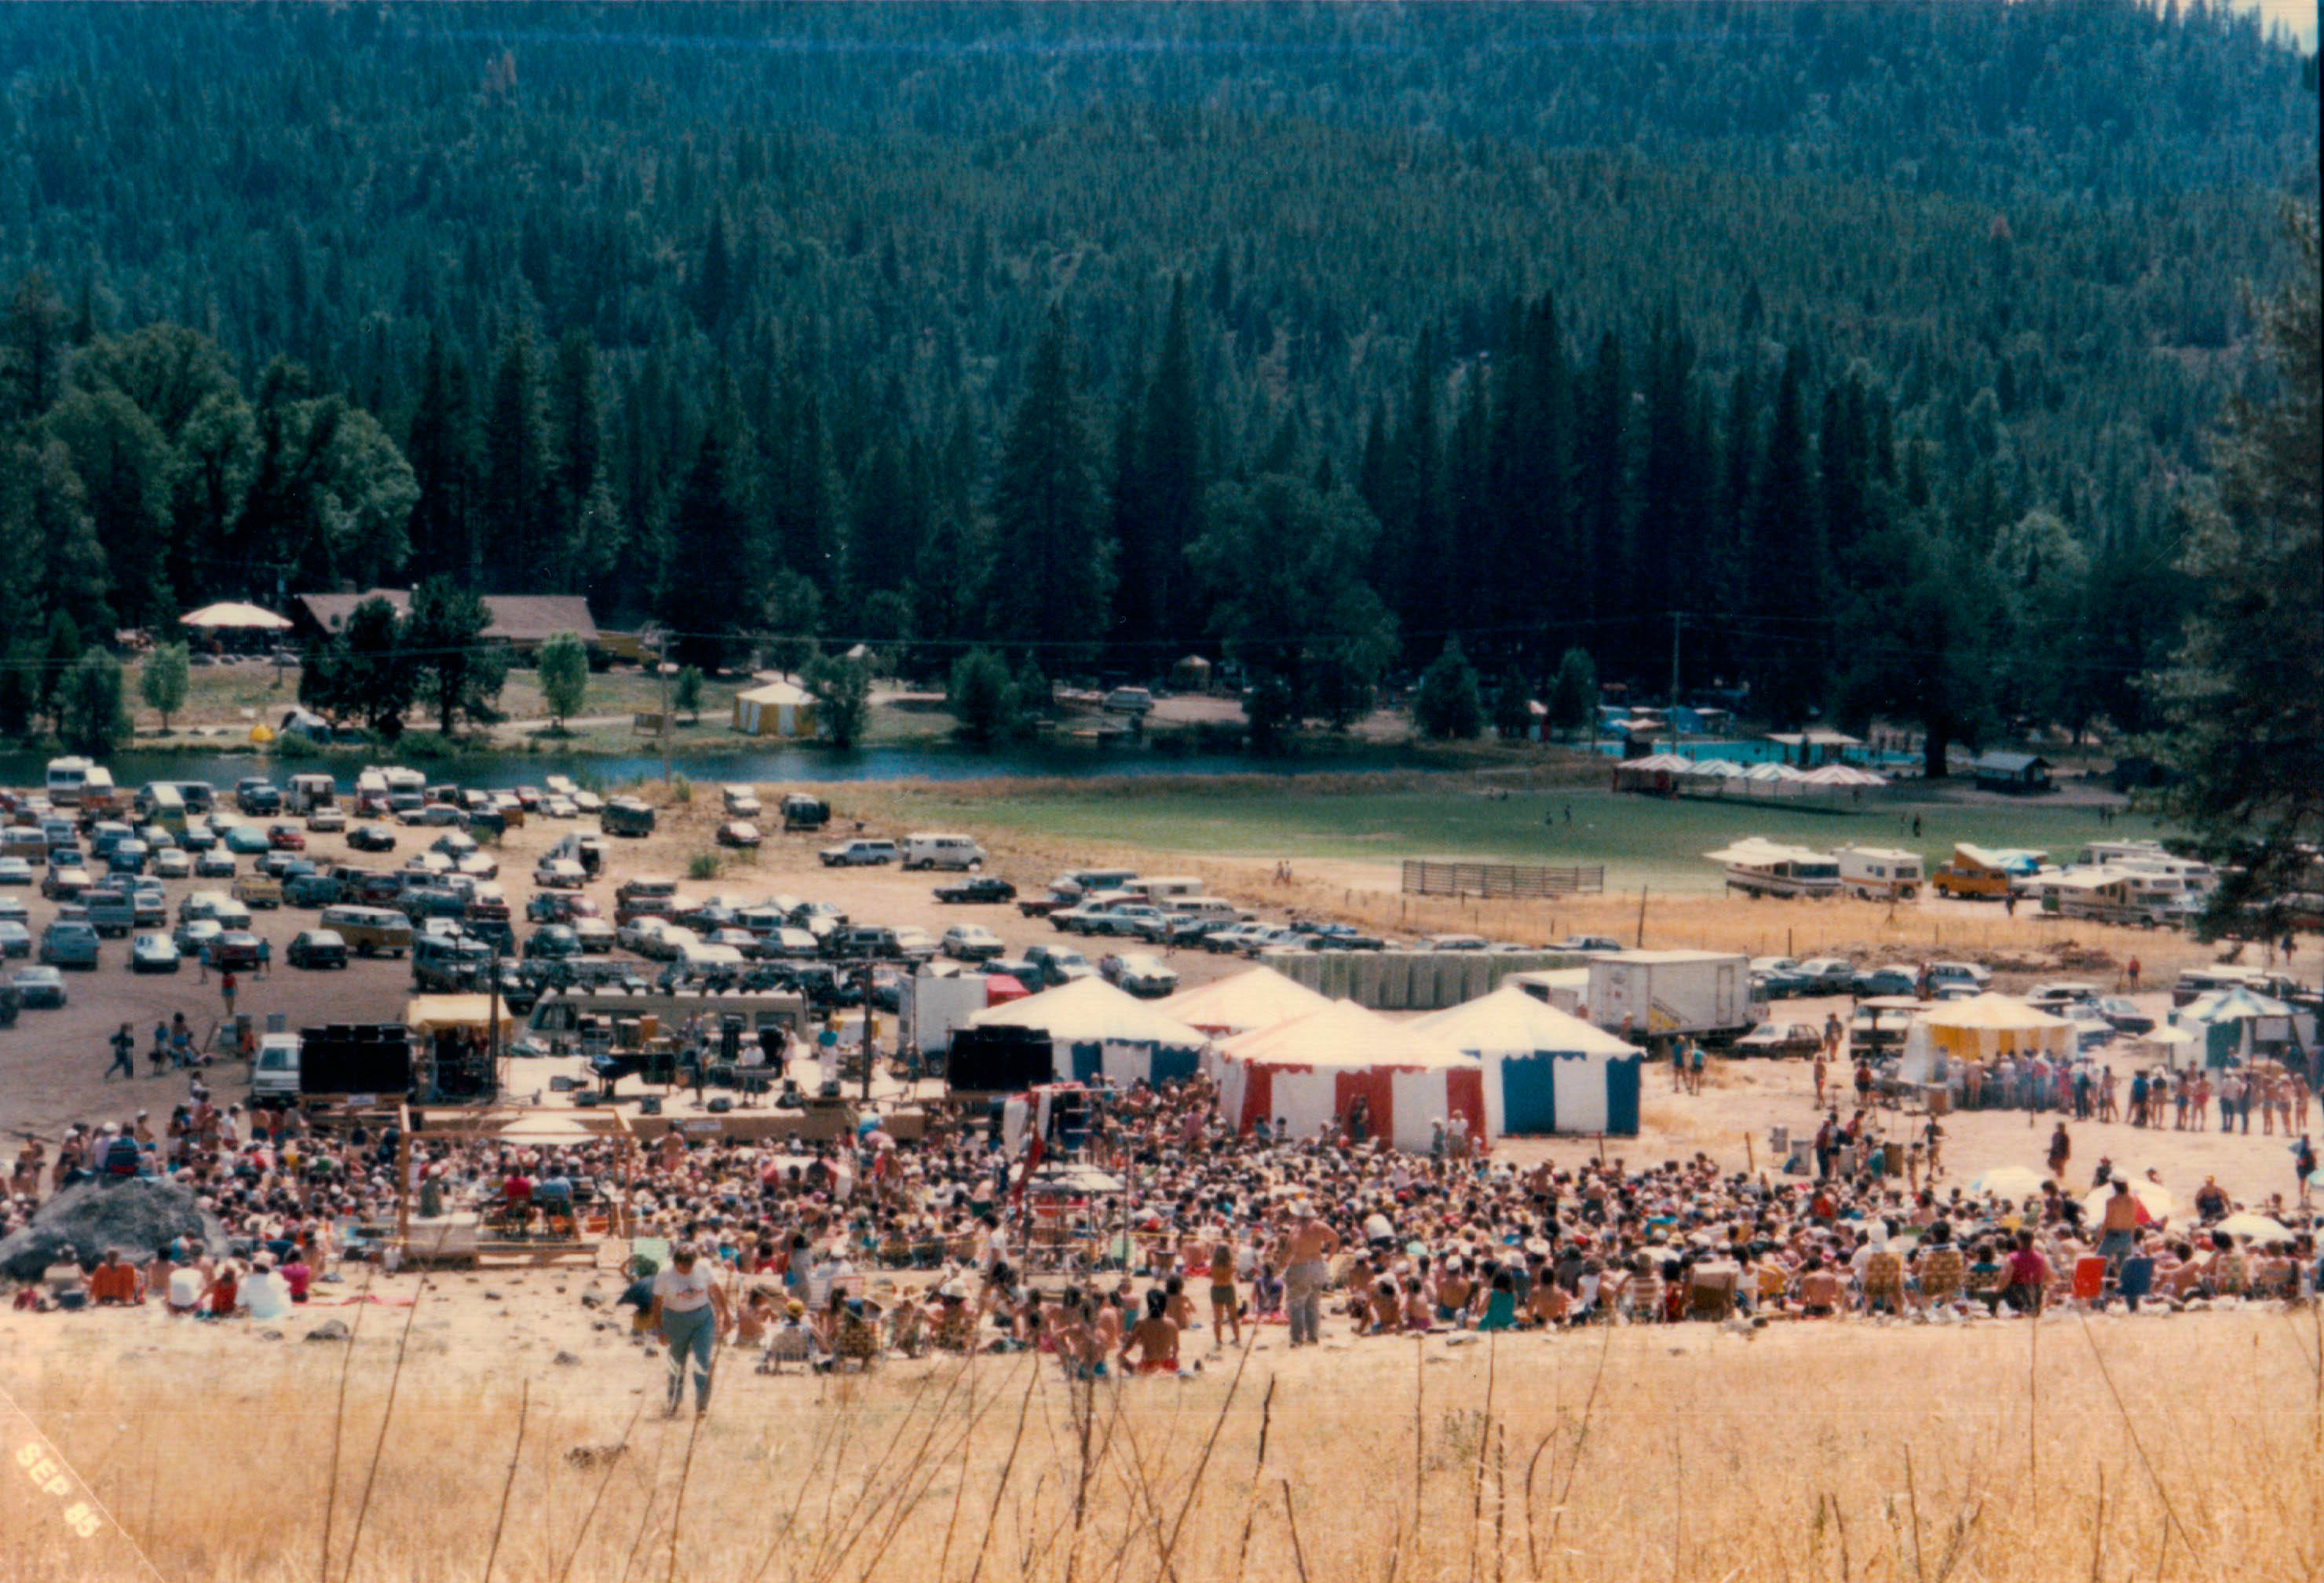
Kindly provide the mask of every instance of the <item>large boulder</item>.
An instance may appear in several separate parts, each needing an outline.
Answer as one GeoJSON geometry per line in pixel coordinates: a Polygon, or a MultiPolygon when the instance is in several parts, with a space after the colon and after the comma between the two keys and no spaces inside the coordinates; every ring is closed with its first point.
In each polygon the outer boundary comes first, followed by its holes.
{"type": "Polygon", "coordinates": [[[108,1247],[119,1248],[125,1258],[141,1264],[178,1237],[188,1237],[211,1252],[222,1252],[226,1245],[223,1227],[214,1217],[200,1208],[191,1192],[174,1183],[143,1179],[99,1180],[69,1188],[43,1205],[25,1228],[0,1242],[0,1276],[19,1282],[37,1282],[51,1266],[69,1260],[92,1265],[108,1247]]]}

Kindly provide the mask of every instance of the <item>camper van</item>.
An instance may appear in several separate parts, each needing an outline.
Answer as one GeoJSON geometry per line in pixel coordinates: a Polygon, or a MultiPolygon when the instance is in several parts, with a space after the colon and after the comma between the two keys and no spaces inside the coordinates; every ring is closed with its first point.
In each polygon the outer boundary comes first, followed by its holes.
{"type": "Polygon", "coordinates": [[[1705,855],[1710,860],[1726,864],[1726,887],[1749,896],[1818,896],[1837,894],[1841,885],[1840,864],[1833,855],[1753,837],[1705,855]]]}
{"type": "Polygon", "coordinates": [[[1926,877],[1921,855],[1903,849],[1844,846],[1834,849],[1840,885],[1847,893],[1862,899],[1910,901],[1917,897],[1926,877]]]}
{"type": "Polygon", "coordinates": [[[630,797],[616,797],[607,801],[600,814],[600,828],[608,836],[641,838],[653,834],[657,817],[652,807],[637,799],[630,797]]]}
{"type": "Polygon", "coordinates": [[[513,1047],[519,1056],[603,1052],[587,1049],[591,1023],[609,1033],[616,1019],[652,1019],[659,1030],[681,1028],[690,1016],[700,1015],[706,1027],[717,1029],[724,1015],[741,1015],[752,1036],[761,1029],[776,1028],[796,1034],[804,1028],[805,1003],[798,993],[786,991],[687,992],[632,991],[601,988],[548,991],[530,1011],[513,1047]]]}
{"type": "Polygon", "coordinates": [[[336,785],[332,776],[324,773],[302,773],[290,777],[286,811],[301,815],[336,806],[337,797],[336,785]]]}
{"type": "Polygon", "coordinates": [[[123,801],[109,770],[101,765],[92,764],[88,770],[80,790],[79,805],[85,816],[103,817],[123,810],[123,801]]]}
{"type": "Polygon", "coordinates": [[[359,956],[388,955],[400,957],[410,950],[413,930],[410,917],[397,909],[352,904],[326,907],[319,916],[318,926],[339,935],[351,951],[359,956]]]}
{"type": "Polygon", "coordinates": [[[188,810],[182,793],[174,783],[156,782],[145,788],[139,795],[147,822],[170,832],[173,837],[182,838],[186,831],[188,810]]]}
{"type": "Polygon", "coordinates": [[[901,866],[908,870],[936,868],[971,870],[981,868],[986,858],[985,851],[969,836],[938,833],[915,833],[906,836],[901,866]]]}
{"type": "Polygon", "coordinates": [[[78,756],[64,756],[49,761],[46,766],[45,790],[51,802],[60,807],[78,807],[93,765],[88,758],[78,756]]]}
{"type": "Polygon", "coordinates": [[[2175,927],[2189,921],[2200,911],[2200,902],[2177,877],[2111,868],[2067,871],[2043,878],[2040,894],[2042,911],[2063,918],[2145,927],[2175,927]]]}
{"type": "Polygon", "coordinates": [[[1158,904],[1168,906],[1203,895],[1204,883],[1198,878],[1188,876],[1145,876],[1131,878],[1120,888],[1143,896],[1158,904]]]}

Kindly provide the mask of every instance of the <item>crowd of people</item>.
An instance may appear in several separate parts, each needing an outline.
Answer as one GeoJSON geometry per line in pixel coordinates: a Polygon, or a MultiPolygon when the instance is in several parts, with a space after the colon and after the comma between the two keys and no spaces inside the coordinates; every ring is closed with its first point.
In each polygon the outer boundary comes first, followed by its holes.
{"type": "Polygon", "coordinates": [[[217,1106],[196,1074],[189,1095],[159,1130],[145,1116],[69,1134],[54,1154],[28,1141],[15,1162],[5,1227],[22,1225],[46,1191],[91,1178],[162,1177],[183,1182],[226,1229],[226,1247],[118,1248],[78,1278],[79,1303],[155,1301],[183,1314],[263,1316],[296,1306],[352,1259],[395,1256],[374,1238],[396,1216],[398,1161],[409,1162],[414,1247],[447,1216],[474,1212],[512,1235],[573,1236],[585,1225],[626,1239],[637,1328],[670,1348],[672,1412],[688,1359],[703,1404],[715,1351],[740,1347],[766,1369],[860,1367],[890,1352],[1038,1347],[1084,1374],[1192,1372],[1204,1355],[1278,1321],[1296,1348],[1324,1338],[1547,1328],[1604,1321],[1820,1319],[1880,1312],[1939,1320],[2033,1310],[2052,1301],[2181,1306],[2218,1298],[2312,1297],[2319,1276],[2315,1229],[2278,1196],[2248,1208],[2282,1217],[2282,1236],[2218,1230],[2240,1207],[2210,1183],[2184,1214],[2153,1215],[2127,1183],[2091,1210],[2052,1178],[2038,1193],[1998,1197],[1949,1180],[1933,1117],[1895,1137],[1877,1108],[1825,1119],[1814,1169],[1801,1175],[1724,1171],[1707,1158],[1520,1165],[1447,1129],[1429,1153],[1403,1153],[1337,1127],[1304,1138],[1278,1126],[1228,1134],[1206,1080],[1103,1095],[1061,1132],[1001,1147],[995,1128],[936,1120],[927,1137],[902,1142],[874,1125],[832,1143],[655,1135],[558,1143],[413,1137],[408,1154],[392,1129],[315,1130],[292,1113],[217,1106]],[[1065,1160],[1088,1173],[1058,1190],[1048,1174],[1065,1160]]]}

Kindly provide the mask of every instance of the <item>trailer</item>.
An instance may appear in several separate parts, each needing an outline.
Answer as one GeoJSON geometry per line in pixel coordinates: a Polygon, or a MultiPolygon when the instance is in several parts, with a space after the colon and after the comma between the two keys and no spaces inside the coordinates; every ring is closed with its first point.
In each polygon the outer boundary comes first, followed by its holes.
{"type": "Polygon", "coordinates": [[[1749,896],[1818,896],[1836,894],[1842,886],[1839,861],[1832,854],[1752,837],[1704,855],[1708,859],[1726,865],[1726,887],[1749,896]]]}
{"type": "Polygon", "coordinates": [[[1845,893],[1863,900],[1915,900],[1927,878],[1922,855],[1900,848],[1842,846],[1834,850],[1840,886],[1845,893]]]}
{"type": "Polygon", "coordinates": [[[1589,983],[1584,1005],[1589,1022],[1632,1040],[1683,1034],[1708,1043],[1724,1043],[1748,1031],[1766,1014],[1750,999],[1748,958],[1739,953],[1680,950],[1631,950],[1594,958],[1588,964],[1589,983]]]}

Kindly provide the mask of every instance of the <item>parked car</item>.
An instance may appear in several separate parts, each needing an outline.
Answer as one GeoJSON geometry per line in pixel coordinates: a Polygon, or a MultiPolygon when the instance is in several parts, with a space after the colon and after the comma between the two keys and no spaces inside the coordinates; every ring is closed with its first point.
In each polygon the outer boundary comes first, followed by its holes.
{"type": "Polygon", "coordinates": [[[236,806],[242,813],[255,817],[275,814],[281,810],[282,800],[281,790],[262,777],[245,777],[237,782],[235,796],[236,806]]]}
{"type": "Polygon", "coordinates": [[[285,904],[305,908],[318,908],[335,904],[342,899],[343,888],[340,881],[332,875],[314,873],[299,875],[286,880],[282,885],[282,895],[285,904]]]}
{"type": "Polygon", "coordinates": [[[346,833],[346,843],[350,849],[361,852],[386,852],[395,850],[398,838],[392,829],[374,822],[366,821],[355,825],[346,833]]]}
{"type": "Polygon", "coordinates": [[[130,967],[133,973],[177,973],[180,967],[181,953],[167,934],[150,932],[137,935],[131,945],[130,967]]]}
{"type": "Polygon", "coordinates": [[[2157,1022],[2153,1015],[2142,1010],[2135,1002],[2123,996],[2105,996],[2096,1002],[2098,1011],[2118,1032],[2139,1036],[2153,1032],[2157,1022]]]}
{"type": "Polygon", "coordinates": [[[40,963],[51,967],[94,969],[99,966],[99,935],[87,921],[60,920],[50,924],[41,937],[38,957],[40,963]]]}
{"type": "Polygon", "coordinates": [[[1823,1044],[1821,1031],[1814,1025],[1807,1023],[1770,1021],[1755,1027],[1729,1045],[1728,1054],[1737,1058],[1811,1058],[1823,1044]]]}
{"type": "Polygon", "coordinates": [[[1578,935],[1567,937],[1548,946],[1547,950],[1569,954],[1584,955],[1619,953],[1627,949],[1622,942],[1610,937],[1578,935]]]}
{"type": "Polygon", "coordinates": [[[172,940],[183,957],[198,957],[204,949],[224,932],[224,928],[214,918],[190,918],[179,923],[172,934],[172,940]]]}
{"type": "Polygon", "coordinates": [[[271,843],[265,832],[254,826],[236,824],[226,829],[220,838],[226,851],[242,856],[255,856],[270,849],[271,843]]]}
{"type": "Polygon", "coordinates": [[[2057,1014],[2074,1024],[2078,1050],[2086,1051],[2108,1043],[2117,1036],[2118,1029],[2102,1014],[2097,1002],[2080,1001],[2063,1005],[2057,1014]]]}
{"type": "Polygon", "coordinates": [[[1796,963],[1794,971],[1803,983],[1802,995],[1814,996],[1845,995],[1850,993],[1855,975],[1853,965],[1848,958],[1832,957],[1809,958],[1796,963]]]}
{"type": "Polygon", "coordinates": [[[1486,951],[1490,943],[1480,935],[1456,933],[1425,936],[1417,943],[1416,949],[1425,951],[1486,951]]]}
{"type": "Polygon", "coordinates": [[[211,945],[212,967],[218,971],[248,971],[255,968],[259,961],[260,943],[257,936],[246,930],[229,929],[218,935],[211,945]]]}
{"type": "Polygon", "coordinates": [[[1180,981],[1177,973],[1151,953],[1139,952],[1119,956],[1109,955],[1101,960],[1100,975],[1126,993],[1142,998],[1157,998],[1175,993],[1180,981]]]}
{"type": "Polygon", "coordinates": [[[89,888],[92,879],[88,870],[78,866],[61,866],[52,863],[43,876],[40,887],[42,896],[51,900],[75,900],[89,888]]]}
{"type": "Polygon", "coordinates": [[[546,859],[537,866],[534,875],[534,884],[540,889],[553,891],[574,891],[585,886],[587,879],[586,872],[579,862],[567,858],[546,859]]]}
{"type": "Polygon", "coordinates": [[[303,969],[346,969],[349,955],[346,940],[336,930],[318,929],[300,931],[287,945],[284,955],[288,967],[303,969]]]}
{"type": "Polygon", "coordinates": [[[1038,944],[1027,951],[1026,960],[1038,975],[1037,985],[1054,986],[1094,976],[1094,969],[1080,951],[1066,947],[1038,944]]]}
{"type": "Polygon", "coordinates": [[[894,840],[882,838],[856,838],[840,845],[821,849],[818,854],[819,860],[826,867],[865,866],[881,866],[899,861],[899,850],[894,840]]]}
{"type": "Polygon", "coordinates": [[[298,825],[285,822],[278,822],[268,828],[267,834],[268,845],[276,851],[304,851],[306,845],[305,833],[298,825]]]}
{"type": "Polygon", "coordinates": [[[613,949],[615,931],[613,925],[602,919],[593,916],[575,916],[570,924],[585,955],[607,955],[613,949]]]}
{"type": "Polygon", "coordinates": [[[1972,994],[1982,993],[1990,987],[1991,977],[1990,971],[1978,964],[1961,961],[1940,961],[1927,964],[1924,970],[1932,995],[1947,986],[1967,985],[1972,994]]]}
{"type": "Polygon", "coordinates": [[[1854,974],[1849,993],[1858,1000],[1887,996],[1918,996],[1921,988],[1919,976],[1912,967],[1901,966],[1886,966],[1854,974]]]}
{"type": "Polygon", "coordinates": [[[1018,892],[1012,884],[997,876],[979,875],[961,881],[936,887],[933,893],[938,903],[964,904],[983,903],[1005,903],[1014,900],[1018,892]]]}
{"type": "Polygon", "coordinates": [[[994,932],[980,925],[968,924],[953,926],[942,937],[942,951],[946,956],[964,962],[974,962],[1005,956],[1007,949],[1005,943],[994,932]]]}
{"type": "Polygon", "coordinates": [[[1796,964],[1791,958],[1779,957],[1752,958],[1749,966],[1750,982],[1755,997],[1766,1000],[1791,998],[1807,993],[1808,979],[1801,974],[1796,964]]]}
{"type": "Polygon", "coordinates": [[[151,866],[152,875],[166,880],[178,880],[191,877],[194,872],[194,857],[189,852],[178,847],[171,847],[157,851],[151,866]]]}
{"type": "Polygon", "coordinates": [[[755,849],[761,845],[762,837],[756,824],[745,819],[733,819],[721,823],[715,838],[718,845],[739,849],[755,849]]]}
{"type": "Polygon", "coordinates": [[[1204,949],[1213,954],[1237,954],[1242,949],[1247,940],[1268,931],[1271,926],[1255,921],[1232,924],[1206,933],[1200,939],[1204,949]]]}
{"type": "Polygon", "coordinates": [[[234,855],[222,847],[217,847],[201,853],[193,864],[193,875],[198,878],[232,878],[238,872],[234,855]]]}
{"type": "Polygon", "coordinates": [[[0,920],[0,958],[29,958],[32,949],[32,937],[26,924],[14,920],[0,920]]]}
{"type": "Polygon", "coordinates": [[[28,1009],[62,1009],[68,1003],[66,988],[61,974],[56,967],[45,966],[29,966],[16,970],[11,980],[22,1007],[28,1009]]]}
{"type": "Polygon", "coordinates": [[[337,833],[347,829],[347,819],[345,810],[336,806],[316,808],[307,815],[306,827],[310,833],[337,833]]]}
{"type": "Polygon", "coordinates": [[[1385,949],[1384,940],[1343,923],[1321,923],[1303,922],[1292,926],[1295,931],[1305,936],[1310,949],[1320,950],[1350,951],[1374,951],[1385,949]]]}
{"type": "Polygon", "coordinates": [[[19,856],[0,857],[0,885],[12,886],[31,886],[35,883],[31,864],[25,858],[19,856]]]}
{"type": "Polygon", "coordinates": [[[2062,1014],[2065,1007],[2079,1004],[2094,1003],[2102,997],[2098,986],[2080,981],[2049,981],[2034,985],[2024,997],[2029,1004],[2055,1014],[2062,1014]]]}

